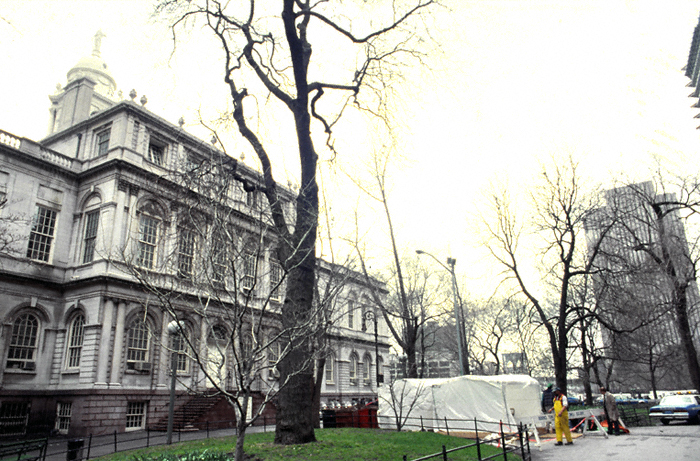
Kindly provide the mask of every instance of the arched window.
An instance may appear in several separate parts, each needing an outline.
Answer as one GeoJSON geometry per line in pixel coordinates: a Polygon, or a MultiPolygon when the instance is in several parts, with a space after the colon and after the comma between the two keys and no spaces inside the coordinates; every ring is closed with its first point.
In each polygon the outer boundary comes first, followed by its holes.
{"type": "Polygon", "coordinates": [[[78,368],[80,365],[80,360],[84,337],[84,330],[85,318],[83,314],[78,314],[70,324],[68,335],[66,361],[66,368],[78,368]]]}
{"type": "Polygon", "coordinates": [[[358,383],[359,361],[358,356],[353,353],[350,357],[350,362],[349,377],[351,385],[357,385],[358,383]]]}
{"type": "Polygon", "coordinates": [[[138,318],[132,321],[129,327],[127,335],[127,369],[141,371],[150,371],[150,364],[149,360],[150,354],[150,330],[147,324],[142,319],[138,318]]]}
{"type": "Polygon", "coordinates": [[[325,376],[326,384],[335,384],[335,355],[331,352],[325,360],[325,376]]]}
{"type": "Polygon", "coordinates": [[[36,316],[27,313],[18,317],[13,324],[12,333],[10,341],[7,364],[7,368],[11,368],[29,370],[35,370],[36,350],[39,328],[39,322],[36,316]]]}
{"type": "Polygon", "coordinates": [[[363,382],[365,386],[371,386],[371,372],[372,360],[370,354],[365,354],[363,361],[363,382]]]}

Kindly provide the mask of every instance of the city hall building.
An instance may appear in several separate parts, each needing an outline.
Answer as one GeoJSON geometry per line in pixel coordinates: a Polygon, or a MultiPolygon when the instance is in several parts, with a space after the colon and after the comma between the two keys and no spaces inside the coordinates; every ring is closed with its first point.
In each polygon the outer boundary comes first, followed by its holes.
{"type": "MultiPolygon", "coordinates": [[[[264,196],[234,183],[222,201],[227,212],[226,227],[234,234],[252,236],[258,245],[240,252],[237,273],[226,272],[226,260],[204,261],[195,236],[184,223],[194,215],[174,191],[184,189],[175,179],[185,169],[205,161],[234,166],[237,176],[251,183],[261,180],[259,173],[196,137],[145,109],[145,98],[139,103],[134,92],[124,99],[102,57],[97,36],[92,54],[80,60],[67,74],[67,84],[50,97],[49,135],[37,142],[0,130],[0,320],[0,436],[49,430],[70,435],[102,434],[161,427],[169,407],[172,347],[176,348],[177,390],[176,409],[185,409],[189,402],[212,388],[213,380],[222,387],[236,390],[236,380],[231,377],[237,354],[216,347],[232,330],[224,315],[227,304],[244,295],[252,311],[268,308],[270,329],[283,299],[283,271],[273,252],[274,234],[266,231],[264,196]],[[167,326],[173,318],[137,275],[146,273],[172,295],[174,309],[181,314],[181,332],[189,338],[190,349],[172,345],[167,326]],[[202,293],[192,280],[207,276],[218,301],[205,310],[201,308],[202,293]],[[210,365],[200,366],[192,357],[211,357],[210,365]]],[[[327,350],[320,402],[334,406],[373,400],[383,379],[389,351],[388,330],[371,297],[387,292],[381,284],[345,267],[318,261],[318,277],[326,287],[334,274],[343,273],[343,283],[325,302],[334,312],[324,343],[327,350]]],[[[274,354],[271,348],[268,367],[261,367],[253,387],[262,392],[275,382],[274,354]]],[[[295,189],[279,186],[288,213],[294,214],[295,189]]],[[[196,197],[201,191],[190,189],[187,197],[196,197]]],[[[208,210],[199,210],[199,216],[208,216],[208,210]]]]}

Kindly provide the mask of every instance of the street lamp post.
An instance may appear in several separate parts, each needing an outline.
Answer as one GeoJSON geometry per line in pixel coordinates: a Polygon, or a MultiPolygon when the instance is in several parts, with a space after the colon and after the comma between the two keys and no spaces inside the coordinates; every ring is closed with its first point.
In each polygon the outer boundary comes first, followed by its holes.
{"type": "MultiPolygon", "coordinates": [[[[379,364],[378,341],[378,324],[377,320],[376,313],[372,311],[368,311],[364,313],[364,320],[372,320],[374,324],[374,334],[375,356],[375,374],[376,378],[377,392],[380,382],[379,364]]],[[[363,325],[363,330],[366,330],[366,325],[367,324],[363,325]]]]}
{"type": "Polygon", "coordinates": [[[171,379],[170,394],[167,429],[167,440],[166,442],[169,446],[172,442],[172,438],[174,418],[175,391],[176,385],[177,364],[179,345],[179,339],[178,335],[181,327],[177,321],[172,321],[167,325],[167,330],[170,335],[175,337],[175,339],[172,343],[174,349],[171,353],[171,379]]]}
{"type": "Polygon", "coordinates": [[[464,350],[466,350],[462,325],[461,306],[459,302],[458,288],[455,270],[456,258],[447,257],[447,266],[443,263],[432,254],[419,249],[415,251],[419,255],[426,255],[430,257],[443,268],[450,273],[451,277],[453,296],[453,305],[456,328],[458,347],[458,355],[460,371],[461,376],[470,374],[468,362],[468,350],[465,358],[464,350]]]}

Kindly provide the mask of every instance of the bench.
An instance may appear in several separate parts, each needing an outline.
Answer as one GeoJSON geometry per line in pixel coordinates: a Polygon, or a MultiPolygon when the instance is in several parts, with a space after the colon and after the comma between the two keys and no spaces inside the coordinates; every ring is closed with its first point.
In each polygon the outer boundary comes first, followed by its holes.
{"type": "Polygon", "coordinates": [[[43,439],[27,440],[0,444],[0,461],[9,461],[13,460],[22,461],[37,461],[42,460],[45,458],[48,441],[48,438],[43,439]]]}

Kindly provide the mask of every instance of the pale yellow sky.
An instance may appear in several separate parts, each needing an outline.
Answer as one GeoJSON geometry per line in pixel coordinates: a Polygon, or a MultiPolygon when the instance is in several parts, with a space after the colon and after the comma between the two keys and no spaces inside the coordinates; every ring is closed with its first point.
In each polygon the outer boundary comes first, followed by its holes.
{"type": "MultiPolygon", "coordinates": [[[[471,229],[482,192],[493,179],[509,181],[516,190],[526,186],[542,160],[572,153],[594,179],[602,181],[622,171],[644,180],[644,168],[655,155],[680,169],[698,169],[700,145],[698,125],[683,72],[695,24],[700,13],[700,0],[640,1],[600,0],[445,0],[451,11],[437,10],[432,36],[441,46],[425,59],[429,67],[407,70],[397,137],[407,163],[393,176],[392,199],[400,243],[408,253],[419,247],[443,259],[449,254],[456,258],[458,273],[475,292],[493,283],[494,279],[483,280],[483,262],[471,229]]],[[[172,57],[167,28],[150,20],[148,1],[0,0],[0,89],[0,129],[35,140],[47,134],[49,95],[58,83],[65,84],[66,72],[83,56],[90,54],[94,32],[104,30],[102,54],[125,95],[133,88],[148,97],[148,109],[174,123],[183,115],[190,131],[208,140],[196,123],[199,108],[207,117],[228,106],[218,57],[209,40],[197,34],[172,57]]],[[[346,216],[356,193],[346,191],[346,202],[338,202],[335,211],[346,216]]],[[[293,172],[294,154],[279,156],[281,166],[293,172]]],[[[350,163],[359,163],[363,144],[346,156],[350,163]]],[[[231,138],[228,145],[235,152],[237,142],[231,138]]]]}

